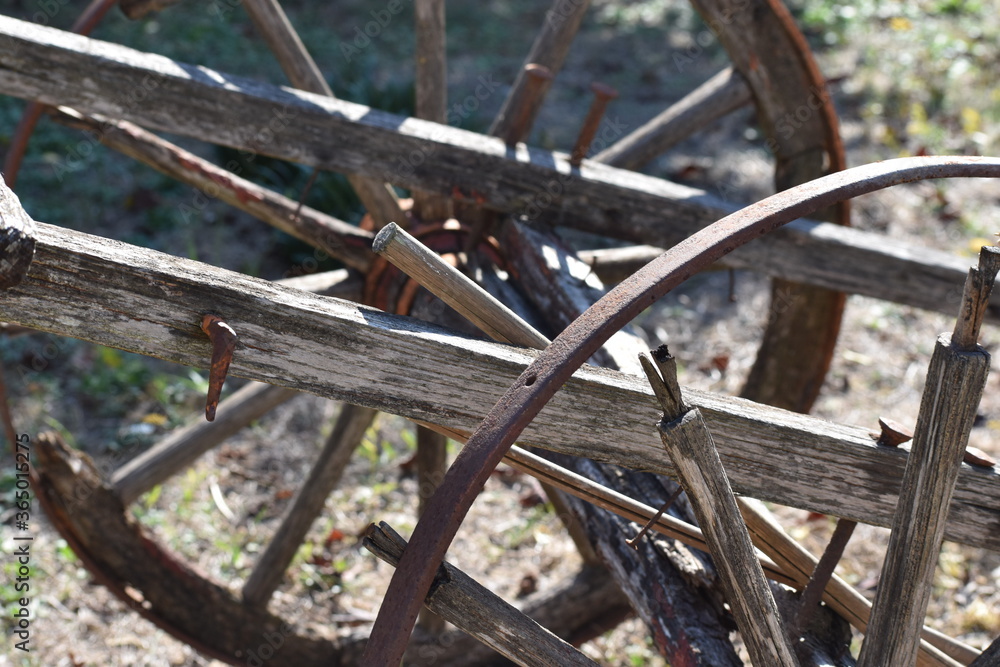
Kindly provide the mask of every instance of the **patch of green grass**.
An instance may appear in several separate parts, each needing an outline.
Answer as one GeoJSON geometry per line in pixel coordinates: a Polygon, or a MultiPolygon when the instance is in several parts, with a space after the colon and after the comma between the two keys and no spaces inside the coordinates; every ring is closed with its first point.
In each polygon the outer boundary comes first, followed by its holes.
{"type": "Polygon", "coordinates": [[[812,0],[793,3],[793,10],[815,49],[850,46],[857,49],[858,63],[851,73],[850,86],[861,90],[856,96],[864,121],[877,129],[879,139],[889,150],[886,156],[907,155],[919,152],[954,154],[992,154],[1000,147],[1000,96],[996,87],[996,64],[1000,58],[1000,25],[994,19],[1000,9],[999,0],[920,0],[916,2],[873,0],[812,0]]]}

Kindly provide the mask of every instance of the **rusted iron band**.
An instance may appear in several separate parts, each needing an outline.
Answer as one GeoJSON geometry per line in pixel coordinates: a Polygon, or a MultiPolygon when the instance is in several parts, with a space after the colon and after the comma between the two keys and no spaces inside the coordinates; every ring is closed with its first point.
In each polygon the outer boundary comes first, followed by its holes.
{"type": "Polygon", "coordinates": [[[399,665],[418,613],[440,563],[467,512],[492,470],[525,428],[562,385],[609,337],[667,292],[738,247],[789,222],[846,199],[907,182],[938,178],[971,177],[1000,177],[1000,158],[952,157],[900,158],[842,171],[778,193],[722,219],[676,245],[608,293],[563,331],[507,390],[468,441],[427,506],[394,573],[363,657],[364,665],[394,666],[399,665]]]}

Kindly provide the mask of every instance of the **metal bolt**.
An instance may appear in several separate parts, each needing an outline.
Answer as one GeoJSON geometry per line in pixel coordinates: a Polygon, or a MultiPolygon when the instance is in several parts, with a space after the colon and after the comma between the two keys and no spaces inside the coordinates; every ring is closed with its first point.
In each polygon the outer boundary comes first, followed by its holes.
{"type": "Polygon", "coordinates": [[[595,96],[581,129],[576,143],[571,154],[570,163],[574,166],[579,166],[586,155],[596,134],[608,103],[619,96],[617,90],[605,84],[594,82],[590,87],[595,96]]]}
{"type": "Polygon", "coordinates": [[[554,77],[550,69],[546,66],[534,63],[530,63],[524,66],[525,83],[520,98],[514,102],[511,112],[515,120],[509,127],[504,137],[505,143],[509,146],[513,146],[526,138],[532,124],[539,101],[554,77]]]}
{"type": "Polygon", "coordinates": [[[891,447],[896,447],[912,439],[913,432],[898,422],[887,418],[879,418],[879,423],[881,430],[875,444],[891,447]]]}

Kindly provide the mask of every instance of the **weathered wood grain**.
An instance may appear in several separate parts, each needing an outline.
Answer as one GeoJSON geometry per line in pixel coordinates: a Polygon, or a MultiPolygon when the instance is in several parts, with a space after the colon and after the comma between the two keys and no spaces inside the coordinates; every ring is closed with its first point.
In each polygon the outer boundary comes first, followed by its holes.
{"type": "MultiPolygon", "coordinates": [[[[571,665],[597,667],[595,663],[575,648],[547,630],[450,564],[444,562],[424,603],[430,609],[519,665],[562,667],[571,665]]],[[[383,521],[379,526],[371,524],[366,532],[363,545],[381,559],[395,567],[407,543],[383,521]]]]}
{"type": "Polygon", "coordinates": [[[859,658],[859,667],[912,664],[916,656],[917,642],[931,594],[950,502],[964,453],[989,371],[990,357],[983,348],[968,350],[953,344],[949,334],[942,334],[937,341],[929,366],[911,454],[906,467],[878,589],[867,631],[859,658]]]}
{"type": "Polygon", "coordinates": [[[777,606],[765,579],[716,449],[699,410],[694,407],[675,420],[661,421],[659,428],[662,440],[673,461],[712,553],[728,603],[733,611],[753,665],[782,665],[788,667],[799,665],[789,645],[777,606]]]}
{"type": "MultiPolygon", "coordinates": [[[[756,499],[738,498],[738,505],[756,545],[797,582],[797,587],[801,589],[807,584],[818,563],[817,559],[789,535],[762,503],[756,499]]],[[[835,573],[828,582],[824,594],[824,601],[853,626],[862,632],[866,630],[872,603],[835,573]]],[[[917,663],[918,667],[958,667],[952,656],[959,656],[967,663],[975,650],[925,626],[922,630],[917,663]]]]}
{"type": "MultiPolygon", "coordinates": [[[[8,18],[0,18],[0,90],[8,94],[74,108],[84,113],[127,119],[146,126],[338,171],[353,171],[404,186],[451,195],[457,187],[466,201],[474,202],[473,191],[485,197],[490,208],[666,248],[732,210],[732,206],[696,189],[587,161],[577,170],[571,170],[566,155],[522,147],[508,149],[501,140],[411,118],[403,118],[355,104],[268,85],[8,18]]],[[[827,223],[797,221],[730,254],[727,265],[760,271],[779,277],[952,314],[959,298],[967,264],[965,259],[827,223]]],[[[1000,297],[993,297],[987,319],[998,321],[1000,297]]]]}
{"type": "Polygon", "coordinates": [[[661,358],[658,350],[654,354],[657,366],[644,356],[643,368],[664,413],[658,427],[663,445],[674,464],[710,549],[728,605],[734,614],[753,666],[780,665],[786,667],[797,667],[798,662],[789,643],[777,605],[766,580],[757,555],[711,434],[699,410],[685,406],[676,378],[676,360],[667,354],[661,358]]]}
{"type": "MultiPolygon", "coordinates": [[[[544,627],[573,645],[578,646],[616,626],[631,613],[627,600],[603,568],[585,566],[579,571],[551,585],[518,605],[522,612],[544,627]]],[[[510,662],[485,645],[461,631],[450,631],[432,638],[424,638],[418,630],[404,657],[404,664],[420,667],[510,667],[510,662]]]]}
{"type": "MultiPolygon", "coordinates": [[[[77,232],[39,223],[34,261],[23,284],[0,293],[0,319],[200,368],[207,367],[211,349],[199,326],[203,314],[212,310],[234,327],[241,340],[229,373],[296,389],[470,432],[533,357],[532,352],[454,335],[445,330],[336,299],[317,296],[200,263],[77,232]]],[[[737,493],[884,526],[890,523],[907,455],[905,451],[876,446],[865,430],[694,390],[686,392],[690,402],[702,410],[737,493]]],[[[527,430],[522,441],[567,454],[585,456],[635,469],[673,474],[672,466],[649,427],[658,417],[650,391],[637,376],[585,367],[567,384],[527,430]]],[[[945,534],[949,539],[1000,550],[1000,473],[962,466],[945,534]]]]}

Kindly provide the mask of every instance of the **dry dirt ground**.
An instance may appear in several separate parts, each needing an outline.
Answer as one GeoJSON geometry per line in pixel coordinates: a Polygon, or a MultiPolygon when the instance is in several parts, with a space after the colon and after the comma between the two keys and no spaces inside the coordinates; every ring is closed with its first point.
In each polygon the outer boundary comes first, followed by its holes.
{"type": "MultiPolygon", "coordinates": [[[[336,404],[305,394],[248,428],[131,508],[158,538],[203,571],[238,590],[339,412],[336,404]]],[[[299,553],[271,608],[296,619],[331,615],[363,625],[375,616],[391,571],[360,548],[358,536],[371,520],[387,520],[405,535],[413,528],[416,481],[401,468],[414,444],[409,426],[399,418],[381,415],[299,553]]],[[[36,514],[32,654],[4,650],[0,665],[217,665],[134,615],[95,583],[41,516],[36,514]]],[[[827,419],[874,428],[882,414],[910,426],[915,422],[928,359],[937,334],[951,329],[952,318],[860,297],[850,297],[833,365],[814,413],[827,419]]],[[[584,104],[586,86],[595,76],[609,80],[624,92],[611,112],[629,127],[637,126],[722,65],[708,50],[680,72],[671,54],[693,54],[699,29],[666,32],[657,52],[629,45],[628,26],[658,20],[653,16],[588,21],[533,136],[536,143],[566,149],[572,138],[584,104]]],[[[652,345],[666,342],[680,359],[682,384],[730,394],[737,393],[751,364],[767,308],[767,282],[752,273],[737,273],[734,303],[730,301],[726,274],[699,275],[646,314],[638,323],[652,345]]],[[[529,478],[506,472],[491,477],[452,549],[450,560],[506,599],[515,599],[525,578],[534,577],[540,590],[573,570],[580,561],[551,511],[527,501],[536,489],[529,478]]],[[[960,182],[903,187],[856,202],[855,225],[887,234],[887,244],[902,239],[974,257],[977,240],[1000,230],[1000,194],[994,183],[960,182]]],[[[752,113],[744,110],[660,160],[650,171],[715,191],[735,191],[747,202],[768,194],[772,169],[756,147],[752,113]]],[[[980,648],[1000,634],[1000,554],[948,543],[942,554],[927,623],[980,648]]],[[[860,101],[877,77],[860,46],[850,44],[821,53],[821,65],[832,78],[851,166],[920,149],[919,141],[901,139],[891,120],[879,121],[860,101]]],[[[30,430],[56,422],[77,435],[77,444],[104,462],[119,457],[79,435],[103,432],[99,412],[76,397],[45,391],[44,377],[11,378],[16,418],[30,430]]],[[[633,619],[582,648],[603,665],[660,665],[640,621],[633,619]]],[[[887,538],[885,529],[859,526],[838,571],[866,595],[873,596],[887,538]]],[[[971,444],[1000,458],[1000,382],[995,374],[989,382],[971,444]]],[[[832,533],[832,520],[809,520],[803,511],[775,507],[789,531],[817,554],[832,533]]],[[[98,354],[39,334],[28,337],[27,351],[66,350],[59,371],[67,374],[98,354]]],[[[158,405],[142,400],[114,429],[163,434],[158,405]]],[[[452,96],[461,100],[483,70],[474,56],[452,58],[452,96]]],[[[532,37],[529,29],[515,45],[519,50],[494,68],[495,78],[507,85],[532,37]]],[[[217,248],[201,254],[235,269],[239,261],[217,248]]],[[[982,344],[994,351],[1000,335],[992,326],[984,332],[982,344]]],[[[487,119],[502,98],[502,89],[484,104],[487,119]]],[[[997,128],[983,127],[988,147],[996,148],[997,128]]],[[[616,9],[616,3],[600,2],[593,10],[603,16],[616,9]]],[[[9,553],[9,517],[4,515],[4,553],[9,553]]],[[[625,7],[654,9],[661,3],[630,3],[625,7]]],[[[197,412],[198,395],[187,398],[191,415],[197,412]]],[[[342,16],[348,27],[365,15],[342,16]]],[[[233,224],[253,226],[238,215],[233,224]]]]}

